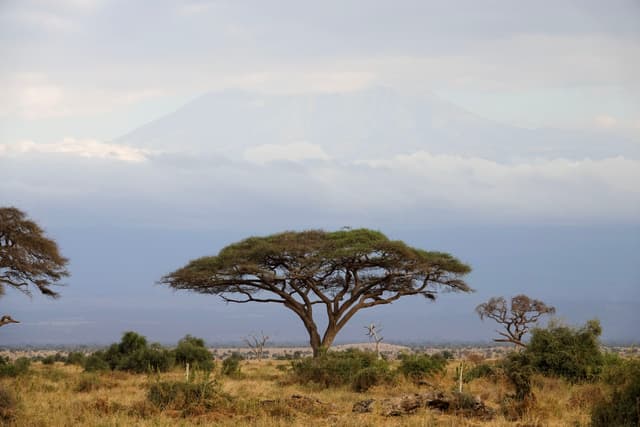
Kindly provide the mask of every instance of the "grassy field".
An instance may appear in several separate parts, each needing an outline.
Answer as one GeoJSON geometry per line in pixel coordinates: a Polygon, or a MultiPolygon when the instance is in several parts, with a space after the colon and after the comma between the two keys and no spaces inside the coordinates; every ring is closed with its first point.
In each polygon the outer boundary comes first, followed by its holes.
{"type": "Polygon", "coordinates": [[[412,426],[589,426],[589,412],[594,401],[600,398],[603,392],[598,384],[570,384],[561,379],[536,376],[533,381],[535,400],[518,420],[506,419],[500,406],[513,389],[503,380],[476,379],[465,385],[465,391],[477,396],[497,414],[489,421],[453,413],[444,413],[434,409],[420,408],[413,414],[396,417],[384,416],[377,405],[371,413],[352,413],[354,403],[367,399],[382,400],[414,393],[424,393],[435,390],[450,391],[455,389],[455,361],[449,363],[446,374],[435,376],[419,386],[400,377],[393,385],[377,386],[364,393],[357,393],[346,387],[323,389],[316,385],[302,385],[293,383],[288,372],[290,361],[264,361],[242,361],[242,375],[236,378],[222,377],[216,372],[208,379],[216,382],[218,391],[225,399],[218,399],[214,407],[195,404],[187,411],[175,407],[159,408],[148,400],[148,387],[163,381],[185,381],[184,371],[179,370],[151,375],[108,372],[97,374],[84,373],[80,367],[58,363],[52,365],[32,364],[29,373],[15,378],[1,378],[0,383],[5,389],[11,389],[18,398],[14,419],[6,424],[14,426],[189,426],[193,425],[316,426],[330,425],[353,426],[395,425],[412,426]]]}

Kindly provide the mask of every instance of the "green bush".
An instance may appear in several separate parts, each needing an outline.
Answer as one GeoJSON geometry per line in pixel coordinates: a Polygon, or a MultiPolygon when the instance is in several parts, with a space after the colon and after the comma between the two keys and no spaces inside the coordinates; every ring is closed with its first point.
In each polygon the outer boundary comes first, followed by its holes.
{"type": "Polygon", "coordinates": [[[42,357],[41,361],[43,365],[53,365],[55,361],[53,357],[54,356],[47,356],[43,358],[42,357]]]}
{"type": "Polygon", "coordinates": [[[525,351],[529,358],[533,367],[542,374],[560,376],[572,381],[592,380],[596,378],[601,371],[604,363],[604,357],[601,351],[598,338],[602,331],[598,320],[591,320],[584,326],[580,328],[574,328],[556,323],[552,323],[546,328],[537,328],[532,331],[532,337],[525,351]]]}
{"type": "Polygon", "coordinates": [[[328,352],[315,358],[305,358],[292,362],[292,375],[297,382],[303,383],[314,382],[324,387],[350,385],[357,391],[363,391],[374,385],[385,381],[390,378],[388,362],[383,359],[379,359],[375,353],[352,349],[339,352],[328,352]]]}
{"type": "Polygon", "coordinates": [[[84,364],[85,371],[90,372],[106,371],[110,369],[109,365],[105,359],[105,355],[103,351],[98,351],[88,356],[84,364]]]}
{"type": "Polygon", "coordinates": [[[174,351],[175,361],[183,365],[189,363],[191,367],[209,372],[213,369],[215,365],[211,354],[205,345],[204,340],[189,335],[187,335],[179,341],[177,346],[174,351]]]}
{"type": "Polygon", "coordinates": [[[240,375],[241,368],[240,363],[244,358],[238,353],[233,353],[232,355],[223,360],[222,365],[222,374],[228,376],[236,376],[240,375]]]}
{"type": "Polygon", "coordinates": [[[154,344],[148,345],[145,337],[131,331],[125,333],[122,338],[120,343],[113,344],[104,352],[96,352],[95,354],[103,357],[104,360],[112,370],[119,370],[139,373],[159,371],[163,372],[168,370],[172,367],[174,362],[173,353],[158,344],[154,344]]]}
{"type": "Polygon", "coordinates": [[[388,367],[380,365],[375,365],[373,366],[367,367],[360,370],[355,374],[352,380],[351,385],[354,391],[359,392],[364,392],[368,390],[373,386],[383,384],[389,382],[391,379],[391,375],[388,367]]]}
{"type": "Polygon", "coordinates": [[[86,362],[87,356],[82,352],[77,351],[75,352],[70,352],[67,356],[66,360],[63,362],[67,365],[71,365],[84,366],[85,362],[86,362]]]}
{"type": "Polygon", "coordinates": [[[592,410],[591,417],[592,427],[604,427],[608,426],[633,427],[640,425],[640,359],[630,359],[628,360],[621,360],[617,363],[609,366],[603,375],[603,381],[614,386],[613,392],[610,398],[603,401],[595,405],[592,410]]]}
{"type": "Polygon", "coordinates": [[[0,363],[0,377],[15,377],[26,374],[28,373],[31,362],[28,358],[24,357],[21,357],[12,362],[7,359],[3,359],[0,363]]]}
{"type": "Polygon", "coordinates": [[[435,354],[431,356],[427,354],[401,354],[400,357],[401,362],[398,368],[399,372],[403,374],[407,378],[415,381],[425,377],[444,373],[448,361],[441,354],[435,354]]]}
{"type": "Polygon", "coordinates": [[[531,360],[526,352],[511,352],[507,356],[503,361],[502,366],[504,373],[507,378],[515,388],[515,399],[518,401],[523,401],[532,396],[531,385],[531,378],[534,372],[534,369],[531,363],[531,360]]]}

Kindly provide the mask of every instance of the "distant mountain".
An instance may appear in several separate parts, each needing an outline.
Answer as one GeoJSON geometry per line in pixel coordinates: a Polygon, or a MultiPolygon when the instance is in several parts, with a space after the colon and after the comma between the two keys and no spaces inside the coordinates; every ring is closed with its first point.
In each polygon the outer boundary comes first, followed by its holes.
{"type": "Polygon", "coordinates": [[[621,155],[631,158],[640,158],[640,144],[608,133],[584,132],[549,129],[530,130],[501,124],[478,117],[429,93],[406,95],[387,88],[375,88],[354,92],[335,94],[269,95],[230,90],[206,94],[190,102],[174,112],[141,127],[117,139],[118,143],[156,150],[205,152],[235,159],[249,148],[266,144],[278,145],[304,143],[320,146],[333,159],[367,159],[398,154],[406,154],[422,150],[437,154],[452,154],[486,158],[507,162],[525,158],[558,158],[581,159],[586,157],[594,159],[621,155]]]}

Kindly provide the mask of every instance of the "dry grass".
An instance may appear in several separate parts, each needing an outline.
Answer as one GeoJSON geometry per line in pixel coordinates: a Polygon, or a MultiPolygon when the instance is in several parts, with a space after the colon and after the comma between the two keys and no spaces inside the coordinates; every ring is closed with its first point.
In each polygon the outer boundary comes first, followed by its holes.
{"type": "Polygon", "coordinates": [[[453,377],[455,363],[450,364],[445,375],[430,379],[427,384],[420,385],[401,379],[394,386],[377,386],[365,393],[356,393],[347,388],[321,389],[316,386],[291,384],[281,366],[289,366],[286,361],[244,361],[242,365],[242,376],[238,378],[217,378],[221,383],[223,392],[231,397],[230,403],[211,409],[192,409],[187,416],[178,410],[159,410],[146,400],[147,386],[154,381],[180,381],[184,379],[183,372],[175,371],[155,376],[115,373],[88,375],[75,366],[33,364],[30,374],[16,378],[2,378],[0,383],[5,387],[13,390],[20,400],[15,418],[8,426],[172,426],[212,425],[229,426],[243,425],[260,426],[330,426],[334,425],[360,427],[369,426],[522,426],[588,426],[590,408],[601,393],[599,386],[594,384],[572,385],[562,380],[536,377],[534,383],[535,400],[518,421],[511,421],[500,414],[501,403],[511,392],[509,385],[500,380],[477,379],[466,385],[464,390],[478,396],[499,414],[492,421],[486,421],[443,413],[435,410],[421,409],[415,414],[399,417],[385,417],[378,412],[355,415],[351,410],[355,402],[369,398],[376,400],[437,389],[447,391],[455,388],[453,377]],[[293,394],[304,397],[292,398],[293,394]]]}

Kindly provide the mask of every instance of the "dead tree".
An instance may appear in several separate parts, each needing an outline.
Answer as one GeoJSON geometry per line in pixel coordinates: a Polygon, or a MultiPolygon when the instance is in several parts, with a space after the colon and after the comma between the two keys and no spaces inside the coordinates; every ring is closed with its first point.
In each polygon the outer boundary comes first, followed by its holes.
{"type": "Polygon", "coordinates": [[[508,342],[518,346],[524,347],[525,345],[522,340],[523,336],[529,331],[531,326],[537,322],[541,316],[555,313],[555,308],[551,306],[547,306],[544,302],[538,300],[532,299],[525,295],[517,295],[511,299],[511,304],[509,309],[506,300],[502,297],[494,297],[485,303],[481,304],[476,307],[476,311],[482,320],[486,317],[492,319],[504,327],[504,332],[497,330],[495,331],[503,337],[494,339],[495,342],[508,342]]]}
{"type": "Polygon", "coordinates": [[[248,337],[244,338],[244,342],[249,346],[251,352],[258,361],[262,360],[264,353],[264,348],[270,337],[265,335],[261,330],[260,335],[256,334],[250,334],[248,337]]]}
{"type": "Polygon", "coordinates": [[[367,334],[370,342],[375,342],[375,350],[378,358],[380,358],[379,346],[380,342],[382,342],[384,338],[378,334],[382,331],[382,327],[377,327],[373,322],[369,326],[365,326],[365,329],[367,329],[367,334]]]}

